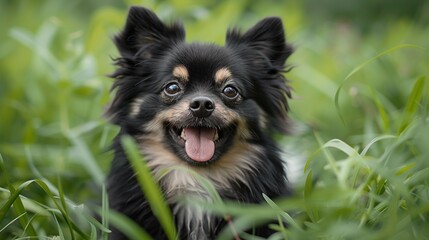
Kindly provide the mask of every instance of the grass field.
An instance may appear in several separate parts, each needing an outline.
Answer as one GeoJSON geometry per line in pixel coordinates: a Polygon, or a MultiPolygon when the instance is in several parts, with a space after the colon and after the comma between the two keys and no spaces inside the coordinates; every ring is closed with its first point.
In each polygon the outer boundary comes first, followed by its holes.
{"type": "MultiPolygon", "coordinates": [[[[108,151],[110,142],[118,129],[103,118],[103,112],[111,97],[112,80],[105,76],[114,71],[110,58],[118,55],[110,38],[123,27],[128,6],[135,4],[151,7],[164,19],[182,18],[186,27],[188,41],[203,41],[223,44],[226,29],[233,24],[246,29],[264,16],[277,15],[284,20],[288,40],[297,48],[289,63],[294,68],[287,76],[294,90],[290,116],[294,123],[293,135],[278,138],[289,161],[295,195],[287,199],[266,199],[267,203],[256,206],[217,201],[212,205],[200,203],[201,207],[223,216],[233,216],[233,227],[238,231],[259,220],[278,219],[279,224],[271,226],[279,231],[270,239],[429,239],[429,19],[429,5],[423,1],[408,1],[411,7],[399,5],[397,10],[411,11],[410,15],[400,15],[386,5],[384,14],[369,10],[346,18],[335,13],[348,10],[321,0],[315,11],[311,6],[317,1],[306,0],[301,3],[276,1],[210,1],[200,6],[193,1],[52,1],[0,1],[0,239],[108,239],[108,220],[139,240],[146,234],[119,215],[108,211],[104,191],[104,178],[109,169],[112,153],[108,151]]],[[[134,161],[141,163],[132,142],[125,139],[127,148],[134,161]]],[[[227,227],[218,239],[229,239],[234,235],[227,227]]],[[[370,1],[356,1],[356,9],[363,10],[370,1]]],[[[175,235],[166,213],[165,227],[175,235]]],[[[156,189],[150,178],[140,179],[145,184],[156,189]]],[[[250,235],[240,234],[240,239],[254,239],[250,235]]],[[[163,201],[152,202],[162,208],[163,201]]]]}

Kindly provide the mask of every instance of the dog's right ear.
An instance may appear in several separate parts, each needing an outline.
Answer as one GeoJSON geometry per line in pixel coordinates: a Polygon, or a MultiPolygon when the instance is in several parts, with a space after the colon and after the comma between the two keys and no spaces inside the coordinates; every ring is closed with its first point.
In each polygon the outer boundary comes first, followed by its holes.
{"type": "Polygon", "coordinates": [[[122,57],[128,58],[132,58],[139,54],[145,54],[145,57],[149,57],[153,53],[149,52],[155,47],[162,48],[168,48],[169,45],[184,41],[185,35],[184,29],[181,23],[175,22],[168,26],[163,23],[152,11],[142,7],[134,7],[136,6],[130,8],[124,30],[114,37],[114,41],[122,57]]]}
{"type": "Polygon", "coordinates": [[[137,86],[138,82],[141,84],[142,79],[148,78],[151,66],[142,66],[143,60],[150,59],[163,54],[178,43],[184,41],[185,36],[185,32],[182,24],[175,22],[169,25],[164,24],[152,11],[142,7],[131,7],[129,11],[127,20],[123,31],[114,37],[114,41],[120,53],[121,57],[114,59],[114,63],[118,68],[109,76],[116,79],[111,89],[118,89],[112,102],[105,113],[106,117],[115,124],[119,124],[125,116],[129,113],[130,105],[141,92],[137,86]],[[140,68],[134,68],[137,64],[140,68]]]}

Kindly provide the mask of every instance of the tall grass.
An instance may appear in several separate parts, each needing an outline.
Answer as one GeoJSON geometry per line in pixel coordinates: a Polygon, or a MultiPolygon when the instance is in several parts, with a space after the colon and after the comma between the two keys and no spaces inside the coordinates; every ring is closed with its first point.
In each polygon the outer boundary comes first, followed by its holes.
{"type": "MultiPolygon", "coordinates": [[[[390,23],[383,30],[367,28],[365,33],[344,22],[315,24],[307,21],[301,5],[288,3],[263,4],[251,1],[212,3],[188,7],[173,0],[147,3],[166,19],[173,12],[183,15],[189,39],[222,43],[225,30],[232,22],[247,27],[263,16],[280,15],[285,21],[289,41],[298,47],[290,62],[295,67],[288,75],[294,90],[294,98],[291,103],[295,134],[279,139],[292,163],[302,167],[294,182],[295,195],[286,199],[270,199],[265,196],[266,203],[260,205],[242,204],[220,200],[207,181],[200,179],[214,199],[210,204],[197,199],[183,199],[231,221],[218,238],[255,239],[241,231],[258,222],[275,219],[278,223],[271,226],[278,231],[270,239],[429,239],[429,126],[428,122],[429,28],[401,18],[390,23]]],[[[131,239],[149,239],[146,233],[120,214],[109,210],[103,182],[112,156],[108,150],[110,142],[118,129],[102,119],[103,108],[109,102],[111,81],[104,76],[112,71],[110,56],[117,56],[110,38],[125,22],[126,4],[103,6],[101,1],[95,1],[93,10],[80,11],[81,5],[58,1],[34,2],[16,3],[0,2],[2,43],[0,53],[0,239],[108,239],[108,222],[127,233],[131,239]]],[[[172,225],[171,216],[147,171],[131,140],[123,140],[144,189],[153,189],[148,194],[160,220],[170,239],[175,239],[176,230],[172,225]]]]}

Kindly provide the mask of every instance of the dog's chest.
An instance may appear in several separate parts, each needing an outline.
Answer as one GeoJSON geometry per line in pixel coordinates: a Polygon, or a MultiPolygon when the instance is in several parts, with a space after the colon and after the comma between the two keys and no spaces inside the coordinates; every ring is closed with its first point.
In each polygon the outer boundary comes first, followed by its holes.
{"type": "Polygon", "coordinates": [[[166,198],[172,209],[171,209],[175,219],[177,228],[180,232],[180,235],[187,239],[210,239],[214,236],[214,232],[218,223],[218,217],[214,216],[198,205],[194,200],[212,203],[212,199],[205,189],[197,179],[189,174],[185,174],[182,172],[175,172],[173,169],[163,180],[164,193],[166,198]]]}
{"type": "Polygon", "coordinates": [[[172,208],[176,221],[176,226],[179,231],[181,236],[183,236],[187,239],[209,239],[213,236],[213,232],[215,229],[215,224],[216,220],[210,215],[206,213],[201,209],[196,207],[190,206],[185,206],[177,205],[172,208]]]}

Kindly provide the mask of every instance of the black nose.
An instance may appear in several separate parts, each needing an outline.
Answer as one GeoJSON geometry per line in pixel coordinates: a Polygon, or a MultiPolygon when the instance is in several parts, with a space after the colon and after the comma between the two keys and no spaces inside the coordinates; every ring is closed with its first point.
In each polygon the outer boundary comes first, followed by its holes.
{"type": "Polygon", "coordinates": [[[191,100],[189,107],[193,115],[193,116],[202,118],[210,116],[213,111],[214,111],[215,107],[214,103],[211,99],[207,97],[199,96],[200,97],[196,97],[191,100]]]}

